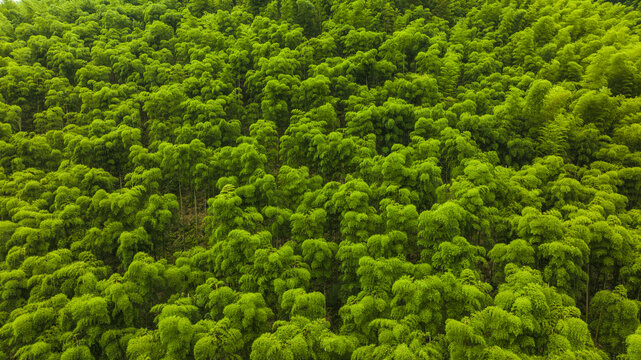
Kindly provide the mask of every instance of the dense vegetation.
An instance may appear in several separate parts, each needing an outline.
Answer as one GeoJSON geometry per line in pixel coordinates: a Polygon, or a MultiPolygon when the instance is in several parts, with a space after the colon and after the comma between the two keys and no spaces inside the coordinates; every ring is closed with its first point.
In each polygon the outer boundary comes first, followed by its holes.
{"type": "Polygon", "coordinates": [[[26,0],[0,4],[0,359],[268,359],[641,359],[641,69],[640,14],[625,5],[583,0],[165,0],[26,0]]]}

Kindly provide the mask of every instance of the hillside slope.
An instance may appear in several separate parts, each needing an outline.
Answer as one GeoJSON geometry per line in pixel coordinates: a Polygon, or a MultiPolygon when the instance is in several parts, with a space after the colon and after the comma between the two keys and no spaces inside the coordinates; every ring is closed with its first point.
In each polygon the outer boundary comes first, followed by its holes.
{"type": "Polygon", "coordinates": [[[254,359],[611,359],[641,359],[641,45],[638,26],[641,14],[624,5],[584,0],[370,0],[160,0],[27,0],[0,4],[0,359],[254,359]]]}

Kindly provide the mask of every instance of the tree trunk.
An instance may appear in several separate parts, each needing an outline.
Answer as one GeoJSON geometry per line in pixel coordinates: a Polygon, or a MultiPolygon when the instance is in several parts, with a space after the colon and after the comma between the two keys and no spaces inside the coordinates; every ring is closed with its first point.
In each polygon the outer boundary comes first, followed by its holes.
{"type": "Polygon", "coordinates": [[[585,301],[586,302],[585,307],[585,320],[586,324],[588,323],[589,315],[589,302],[590,274],[590,267],[589,260],[588,258],[587,269],[587,273],[588,277],[586,286],[585,301]]]}
{"type": "Polygon", "coordinates": [[[197,201],[197,195],[195,187],[194,188],[193,192],[194,202],[194,217],[195,215],[194,222],[197,229],[198,227],[198,220],[197,201]]]}
{"type": "Polygon", "coordinates": [[[183,204],[182,191],[180,181],[178,185],[179,195],[179,213],[180,221],[182,222],[183,204]]]}
{"type": "Polygon", "coordinates": [[[600,326],[601,326],[602,312],[600,312],[596,330],[595,334],[594,341],[598,343],[599,334],[600,326]]]}
{"type": "Polygon", "coordinates": [[[326,288],[327,284],[325,281],[323,284],[323,294],[326,300],[324,303],[324,309],[327,317],[327,290],[326,288]]]}

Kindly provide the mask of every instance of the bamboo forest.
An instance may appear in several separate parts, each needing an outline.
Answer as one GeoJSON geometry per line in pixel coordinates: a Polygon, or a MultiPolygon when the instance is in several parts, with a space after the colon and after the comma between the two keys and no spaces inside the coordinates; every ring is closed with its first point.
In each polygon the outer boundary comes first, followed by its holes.
{"type": "Polygon", "coordinates": [[[561,0],[0,0],[0,359],[15,360],[545,360],[641,360],[641,1],[561,0]]]}

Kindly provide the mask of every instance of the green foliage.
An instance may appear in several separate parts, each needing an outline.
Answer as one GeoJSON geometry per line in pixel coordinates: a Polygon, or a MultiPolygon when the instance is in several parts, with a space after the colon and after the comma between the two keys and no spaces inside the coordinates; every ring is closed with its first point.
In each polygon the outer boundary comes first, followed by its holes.
{"type": "Polygon", "coordinates": [[[591,316],[590,327],[595,335],[595,342],[601,345],[610,352],[623,353],[625,348],[625,339],[630,335],[632,335],[639,325],[638,315],[639,309],[639,302],[627,299],[627,292],[625,288],[619,285],[614,291],[603,290],[599,292],[592,298],[590,303],[591,309],[591,316]]]}
{"type": "Polygon", "coordinates": [[[229,305],[224,308],[224,313],[225,317],[230,319],[230,326],[241,331],[245,344],[250,342],[268,329],[268,322],[273,315],[272,310],[267,307],[262,295],[257,293],[245,293],[234,303],[229,305]]]}
{"type": "Polygon", "coordinates": [[[607,359],[641,359],[639,312],[641,297],[641,70],[637,1],[365,0],[194,0],[186,1],[0,0],[0,359],[195,359],[607,359]]]}
{"type": "Polygon", "coordinates": [[[641,350],[640,346],[641,346],[639,335],[639,329],[637,329],[634,334],[632,334],[626,338],[627,350],[626,354],[630,360],[635,360],[641,358],[641,350]]]}

